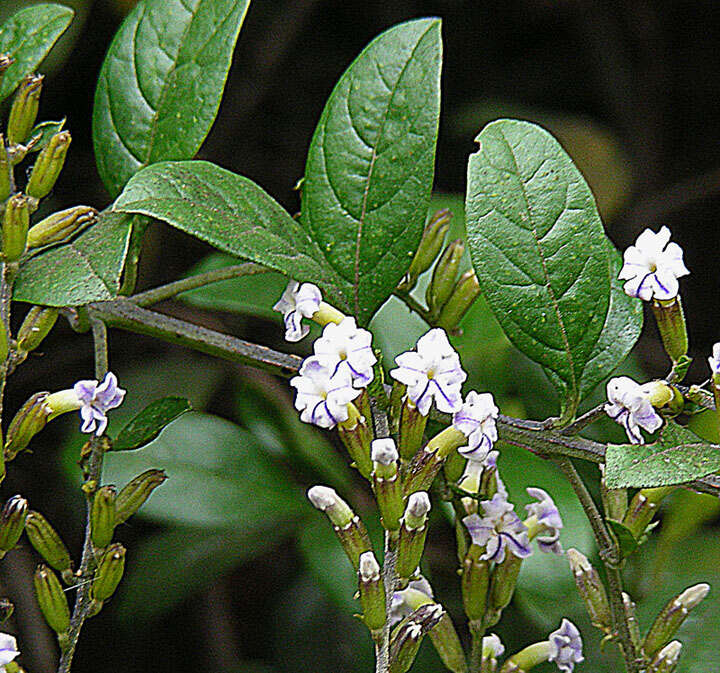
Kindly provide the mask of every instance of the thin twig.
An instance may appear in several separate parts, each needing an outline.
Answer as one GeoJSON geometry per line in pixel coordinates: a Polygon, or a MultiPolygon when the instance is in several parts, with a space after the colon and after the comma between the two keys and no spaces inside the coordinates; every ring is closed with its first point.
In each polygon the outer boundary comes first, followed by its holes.
{"type": "Polygon", "coordinates": [[[602,403],[587,412],[565,427],[560,431],[562,435],[569,436],[576,435],[592,423],[606,415],[605,410],[605,404],[602,403]]]}

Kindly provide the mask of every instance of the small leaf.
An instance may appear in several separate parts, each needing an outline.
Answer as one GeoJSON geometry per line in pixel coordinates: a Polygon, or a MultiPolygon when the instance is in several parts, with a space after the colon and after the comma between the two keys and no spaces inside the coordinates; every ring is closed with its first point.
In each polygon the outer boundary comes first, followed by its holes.
{"type": "Polygon", "coordinates": [[[614,535],[617,541],[619,548],[621,560],[626,558],[636,551],[639,546],[638,542],[635,538],[630,530],[621,522],[611,519],[607,519],[606,522],[614,535]]]}
{"type": "Polygon", "coordinates": [[[26,75],[34,71],[70,24],[74,15],[72,8],[56,4],[38,4],[18,11],[0,27],[0,54],[5,54],[14,58],[14,62],[5,73],[0,84],[0,101],[9,96],[26,75]]]}
{"type": "Polygon", "coordinates": [[[53,135],[59,132],[63,129],[66,119],[59,121],[47,121],[37,124],[30,133],[29,140],[34,141],[29,152],[39,152],[45,147],[53,135]]]}
{"type": "Polygon", "coordinates": [[[190,403],[187,399],[179,397],[167,397],[162,399],[154,401],[127,424],[122,429],[112,444],[113,450],[118,451],[137,449],[145,445],[157,437],[168,424],[192,408],[190,403]]]}
{"type": "Polygon", "coordinates": [[[110,300],[116,296],[129,242],[132,220],[131,216],[106,210],[100,214],[98,222],[70,242],[49,248],[22,262],[14,290],[13,299],[48,306],[78,306],[94,301],[110,300]]]}
{"type": "Polygon", "coordinates": [[[237,38],[249,5],[249,0],[195,0],[189,3],[178,0],[143,0],[127,17],[113,40],[100,72],[93,113],[93,138],[99,174],[110,194],[116,197],[131,176],[143,167],[162,160],[188,159],[194,156],[208,133],[216,116],[237,38]]]}
{"type": "Polygon", "coordinates": [[[376,308],[387,299],[408,267],[421,236],[433,181],[435,153],[439,119],[441,50],[440,21],[436,19],[420,19],[393,27],[370,43],[343,75],[329,98],[311,142],[302,189],[302,225],[323,252],[328,262],[352,287],[351,309],[361,323],[367,322],[376,308]]]}
{"type": "Polygon", "coordinates": [[[552,379],[560,388],[564,418],[572,417],[581,397],[583,372],[594,351],[607,316],[610,294],[610,284],[607,241],[592,194],[581,174],[556,140],[544,130],[530,123],[513,120],[499,120],[486,126],[476,139],[480,147],[469,159],[466,213],[468,242],[474,267],[484,294],[507,335],[518,348],[553,374],[552,379]]]}
{"type": "Polygon", "coordinates": [[[720,446],[706,442],[689,430],[680,426],[673,422],[668,422],[656,443],[644,445],[608,445],[606,453],[606,480],[608,488],[640,488],[666,486],[686,483],[703,477],[720,470],[720,446]]]}

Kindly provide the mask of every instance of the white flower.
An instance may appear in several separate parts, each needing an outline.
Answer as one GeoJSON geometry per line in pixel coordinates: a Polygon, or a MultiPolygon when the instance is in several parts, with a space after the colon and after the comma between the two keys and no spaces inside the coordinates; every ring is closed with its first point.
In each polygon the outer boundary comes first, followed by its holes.
{"type": "Polygon", "coordinates": [[[529,495],[538,501],[525,506],[530,517],[535,517],[540,528],[539,535],[535,538],[541,551],[548,553],[562,554],[563,550],[559,539],[560,531],[564,526],[558,509],[550,495],[542,489],[530,486],[526,490],[529,495]]]}
{"type": "Polygon", "coordinates": [[[372,334],[367,330],[356,327],[355,317],[346,317],[338,324],[331,322],[325,326],[322,336],[314,342],[314,353],[323,364],[334,370],[347,369],[351,374],[354,386],[360,388],[367,386],[373,379],[373,365],[378,361],[371,348],[372,334]]]}
{"type": "Polygon", "coordinates": [[[470,391],[467,395],[461,409],[453,415],[453,426],[464,434],[468,440],[468,445],[458,449],[459,453],[471,461],[484,461],[498,437],[495,420],[500,412],[494,402],[493,394],[487,393],[480,394],[475,391],[470,391]]]}
{"type": "Polygon", "coordinates": [[[81,405],[80,412],[83,423],[80,431],[87,433],[95,432],[97,436],[102,435],[107,425],[106,411],[118,407],[123,401],[126,391],[117,386],[117,377],[109,371],[101,384],[94,380],[81,380],[74,385],[73,390],[81,405]]]}
{"type": "Polygon", "coordinates": [[[399,453],[398,453],[395,441],[391,438],[379,438],[371,441],[371,459],[373,462],[377,462],[383,465],[389,465],[399,459],[399,453]]]}
{"type": "Polygon", "coordinates": [[[420,414],[427,415],[434,398],[438,411],[452,413],[460,410],[462,406],[461,386],[467,377],[461,366],[459,357],[450,344],[444,330],[436,327],[428,332],[418,340],[415,351],[405,352],[395,358],[398,368],[390,370],[390,376],[407,386],[407,396],[416,406],[420,414]]]}
{"type": "Polygon", "coordinates": [[[285,340],[292,342],[300,341],[309,331],[309,327],[302,324],[302,317],[311,318],[318,309],[322,300],[321,290],[311,282],[301,284],[291,279],[278,302],[273,306],[273,310],[283,313],[286,331],[285,340]]]}
{"type": "Polygon", "coordinates": [[[345,369],[334,372],[325,366],[315,357],[311,356],[303,361],[299,374],[291,379],[290,385],[298,389],[294,407],[301,412],[301,420],[325,428],[332,428],[340,422],[347,420],[349,415],[347,405],[354,399],[361,394],[360,390],[353,388],[350,373],[345,369]]]}
{"type": "Polygon", "coordinates": [[[563,619],[560,628],[550,634],[548,638],[550,645],[550,652],[548,660],[555,663],[563,673],[571,673],[574,668],[574,664],[584,661],[582,653],[582,640],[579,632],[576,626],[567,619],[563,619]]]}
{"type": "Polygon", "coordinates": [[[469,531],[473,544],[487,548],[480,558],[500,563],[505,559],[506,549],[519,558],[525,558],[531,555],[532,551],[529,542],[527,528],[515,513],[512,505],[503,494],[497,492],[490,501],[484,501],[480,503],[483,509],[484,517],[473,514],[461,520],[469,531]]]}
{"type": "Polygon", "coordinates": [[[639,429],[641,428],[652,433],[661,428],[662,420],[650,402],[647,390],[642,386],[628,377],[623,376],[611,379],[607,385],[607,393],[608,401],[605,405],[605,410],[608,416],[624,427],[630,443],[639,444],[645,443],[639,429]]]}
{"type": "Polygon", "coordinates": [[[712,356],[708,357],[708,362],[711,370],[713,374],[720,374],[720,342],[714,344],[712,352],[712,356]]]}
{"type": "Polygon", "coordinates": [[[17,649],[17,643],[14,637],[6,633],[0,633],[0,670],[5,671],[5,665],[13,661],[20,653],[17,649]]]}
{"type": "Polygon", "coordinates": [[[433,591],[431,586],[427,580],[420,574],[418,579],[411,581],[407,587],[403,590],[393,592],[390,605],[389,618],[389,625],[392,626],[409,615],[422,605],[433,601],[433,591]]]}
{"type": "Polygon", "coordinates": [[[505,648],[500,638],[495,634],[489,634],[488,636],[484,636],[482,640],[482,650],[483,658],[491,658],[496,659],[504,653],[505,648]]]}
{"type": "Polygon", "coordinates": [[[669,243],[671,232],[664,225],[657,234],[647,228],[637,239],[635,244],[624,251],[624,263],[617,279],[628,281],[624,285],[625,293],[633,297],[638,297],[646,301],[653,299],[670,300],[677,296],[679,289],[678,278],[690,274],[683,262],[683,251],[677,243],[669,243]]]}

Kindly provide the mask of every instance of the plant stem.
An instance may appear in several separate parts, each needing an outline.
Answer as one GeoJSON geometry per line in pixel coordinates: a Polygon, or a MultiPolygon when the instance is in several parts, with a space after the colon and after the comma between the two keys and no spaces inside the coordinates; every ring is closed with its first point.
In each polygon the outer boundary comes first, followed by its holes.
{"type": "Polygon", "coordinates": [[[243,276],[269,272],[271,270],[258,264],[248,262],[242,264],[225,267],[189,277],[133,295],[128,299],[142,308],[172,298],[178,294],[210,284],[221,281],[243,276]]]}
{"type": "MultiPolygon", "coordinates": [[[[10,320],[12,293],[14,281],[17,274],[18,267],[17,263],[8,263],[4,262],[0,264],[0,329],[5,330],[5,338],[9,348],[11,336],[10,320]]],[[[2,420],[5,387],[10,365],[10,350],[8,354],[0,364],[0,424],[2,420]]],[[[0,437],[2,436],[2,432],[0,428],[0,437]]]]}
{"type": "Polygon", "coordinates": [[[605,405],[603,402],[582,415],[572,423],[561,429],[561,434],[568,436],[576,435],[588,426],[600,418],[606,415],[605,410],[605,405]]]}
{"type": "Polygon", "coordinates": [[[390,662],[390,627],[389,623],[393,592],[397,583],[396,566],[398,536],[396,532],[386,530],[385,537],[384,558],[382,574],[386,598],[386,621],[382,631],[380,642],[376,644],[376,673],[388,673],[390,662]]]}
{"type": "Polygon", "coordinates": [[[426,309],[407,292],[395,290],[394,295],[406,304],[409,309],[417,314],[429,325],[433,324],[430,311],[426,309]]]}
{"type": "Polygon", "coordinates": [[[471,649],[469,663],[469,673],[480,673],[482,665],[483,638],[485,633],[485,629],[481,620],[471,620],[469,626],[471,637],[471,649]]]}

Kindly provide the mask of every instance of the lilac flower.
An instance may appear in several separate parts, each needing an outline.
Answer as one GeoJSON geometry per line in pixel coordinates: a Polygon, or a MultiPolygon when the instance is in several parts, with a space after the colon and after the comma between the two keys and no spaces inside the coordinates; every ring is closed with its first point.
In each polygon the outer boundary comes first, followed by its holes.
{"type": "Polygon", "coordinates": [[[485,552],[479,558],[500,563],[505,559],[506,550],[520,558],[525,558],[531,555],[532,551],[529,542],[527,528],[515,513],[512,504],[507,501],[507,497],[500,493],[496,493],[490,501],[481,501],[484,514],[483,518],[474,513],[462,520],[467,528],[474,544],[485,548],[485,552]]]}
{"type": "Polygon", "coordinates": [[[720,374],[720,342],[714,344],[712,352],[712,356],[708,357],[708,362],[711,370],[713,374],[720,374]]]}
{"type": "Polygon", "coordinates": [[[571,673],[574,668],[574,664],[584,661],[582,653],[582,640],[579,632],[575,625],[567,619],[563,619],[559,628],[550,634],[548,638],[550,645],[550,653],[548,660],[555,663],[563,673],[571,673]]]}
{"type": "Polygon", "coordinates": [[[83,421],[81,431],[85,433],[94,433],[98,436],[102,435],[106,428],[107,422],[106,411],[118,407],[123,401],[126,391],[118,387],[116,375],[108,371],[102,383],[95,380],[82,380],[75,383],[73,390],[80,403],[80,414],[83,421]]]}
{"type": "Polygon", "coordinates": [[[351,375],[347,369],[341,369],[334,372],[320,362],[317,357],[311,356],[303,361],[299,374],[291,379],[290,385],[296,388],[297,392],[295,403],[295,408],[301,412],[301,420],[325,428],[332,428],[339,423],[347,420],[349,416],[347,405],[354,399],[361,394],[360,390],[353,388],[351,375]]]}
{"type": "Polygon", "coordinates": [[[367,386],[373,379],[373,365],[378,361],[371,348],[372,334],[367,330],[356,327],[355,317],[346,317],[338,324],[331,322],[326,325],[320,338],[314,342],[314,353],[322,363],[335,371],[342,369],[348,370],[352,377],[354,386],[360,388],[367,386]]]}
{"type": "Polygon", "coordinates": [[[680,246],[675,243],[669,243],[671,232],[664,225],[657,234],[647,228],[637,239],[635,244],[624,251],[624,264],[618,276],[619,280],[625,280],[624,290],[627,295],[648,301],[652,299],[667,300],[675,298],[679,291],[678,278],[690,274],[683,262],[683,252],[680,246]]]}
{"type": "Polygon", "coordinates": [[[17,643],[14,637],[6,633],[0,633],[0,670],[5,671],[5,666],[14,660],[20,653],[17,649],[17,643]]]}
{"type": "Polygon", "coordinates": [[[403,590],[393,592],[390,605],[389,616],[389,622],[391,627],[409,615],[422,605],[433,602],[433,591],[431,586],[427,580],[420,574],[418,579],[411,581],[407,587],[403,590]]]}
{"type": "MultiPolygon", "coordinates": [[[[536,540],[541,551],[548,553],[562,554],[563,550],[559,538],[563,523],[557,507],[549,494],[542,489],[529,486],[526,490],[529,495],[537,501],[525,506],[531,518],[535,520],[532,522],[538,529],[536,540]]],[[[526,521],[528,528],[532,528],[530,522],[526,521]]]]}
{"type": "Polygon", "coordinates": [[[459,453],[471,461],[484,461],[491,449],[498,436],[495,420],[500,412],[494,402],[493,394],[488,393],[480,394],[475,391],[470,391],[467,395],[461,409],[453,415],[453,426],[467,437],[469,445],[457,449],[459,453]]]}
{"type": "Polygon", "coordinates": [[[605,411],[610,417],[625,428],[629,441],[634,444],[643,444],[644,440],[640,432],[640,427],[652,433],[662,426],[662,420],[651,404],[647,390],[627,376],[612,378],[607,385],[608,403],[605,404],[605,411]]]}
{"type": "Polygon", "coordinates": [[[458,412],[462,406],[461,386],[467,377],[460,364],[459,356],[450,344],[444,329],[436,328],[428,332],[418,340],[415,351],[405,352],[395,358],[398,368],[389,371],[392,377],[407,386],[407,396],[422,415],[427,415],[434,398],[438,410],[448,413],[458,412]]]}
{"type": "Polygon", "coordinates": [[[273,310],[283,313],[286,331],[285,340],[292,342],[300,341],[309,331],[309,327],[302,324],[302,317],[311,318],[318,309],[322,300],[321,290],[311,282],[302,284],[291,279],[278,302],[273,306],[273,310]]]}

